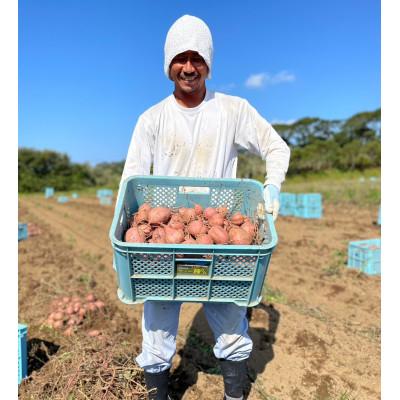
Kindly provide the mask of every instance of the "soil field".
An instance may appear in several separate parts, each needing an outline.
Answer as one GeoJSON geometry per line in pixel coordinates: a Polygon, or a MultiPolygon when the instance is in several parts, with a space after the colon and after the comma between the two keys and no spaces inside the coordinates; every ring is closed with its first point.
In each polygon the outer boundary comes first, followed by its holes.
{"type": "MultiPolygon", "coordinates": [[[[250,388],[248,396],[249,400],[351,400],[380,400],[380,277],[367,275],[346,268],[348,241],[380,237],[380,227],[376,225],[377,208],[324,204],[324,217],[319,220],[308,220],[291,217],[279,217],[276,225],[279,243],[272,257],[264,291],[264,301],[258,306],[249,310],[250,331],[255,346],[249,363],[250,388]]],[[[108,235],[115,207],[100,205],[95,197],[73,199],[64,204],[38,196],[22,196],[19,202],[19,222],[29,222],[36,230],[36,234],[19,243],[19,321],[28,325],[29,377],[19,385],[19,398],[24,399],[145,399],[144,378],[132,359],[140,351],[142,306],[128,306],[119,301],[116,294],[117,280],[112,265],[112,251],[108,235]],[[106,305],[87,315],[70,336],[45,324],[53,303],[64,297],[84,297],[92,293],[106,305]],[[93,330],[99,331],[96,337],[87,336],[93,330]]],[[[199,304],[187,303],[182,306],[177,342],[177,351],[172,368],[171,389],[173,399],[196,400],[217,400],[223,398],[223,383],[219,368],[212,352],[213,338],[199,304]]]]}

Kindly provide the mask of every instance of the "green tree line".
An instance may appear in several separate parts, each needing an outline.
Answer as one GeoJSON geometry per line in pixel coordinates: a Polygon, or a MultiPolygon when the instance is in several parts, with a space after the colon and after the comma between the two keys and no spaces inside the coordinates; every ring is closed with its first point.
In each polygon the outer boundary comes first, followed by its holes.
{"type": "MultiPolygon", "coordinates": [[[[288,175],[292,175],[336,169],[345,171],[354,170],[362,170],[374,167],[380,167],[381,159],[381,150],[380,129],[381,109],[375,111],[359,113],[346,120],[329,121],[316,118],[303,118],[292,124],[274,124],[274,127],[291,148],[291,158],[288,175]]],[[[45,187],[50,186],[59,191],[68,190],[77,190],[89,187],[103,186],[117,188],[122,172],[124,161],[116,162],[103,162],[93,167],[88,164],[72,163],[68,155],[49,150],[40,151],[28,148],[20,148],[18,158],[18,186],[19,192],[36,192],[43,191],[45,187]]],[[[257,179],[263,182],[265,174],[265,162],[258,157],[247,152],[239,152],[238,169],[237,177],[257,179]]]]}

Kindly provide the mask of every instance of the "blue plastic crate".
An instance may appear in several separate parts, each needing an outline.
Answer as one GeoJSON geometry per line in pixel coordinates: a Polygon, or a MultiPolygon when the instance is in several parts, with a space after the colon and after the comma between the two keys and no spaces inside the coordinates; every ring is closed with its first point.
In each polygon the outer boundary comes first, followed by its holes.
{"type": "Polygon", "coordinates": [[[279,214],[283,216],[292,216],[295,214],[296,204],[296,194],[292,193],[282,192],[280,194],[280,205],[279,214]]]}
{"type": "Polygon", "coordinates": [[[99,203],[102,205],[112,205],[113,200],[112,197],[108,196],[103,196],[99,198],[99,203]]]}
{"type": "Polygon", "coordinates": [[[380,260],[381,254],[381,241],[380,237],[375,239],[363,240],[350,242],[348,246],[348,268],[355,268],[369,275],[376,275],[381,273],[381,264],[380,260]]]}
{"type": "Polygon", "coordinates": [[[110,189],[99,189],[98,191],[97,189],[97,194],[96,194],[98,198],[105,197],[112,197],[113,195],[113,191],[110,189]]]}
{"type": "Polygon", "coordinates": [[[60,203],[67,203],[69,200],[70,199],[66,196],[59,196],[57,200],[59,204],[60,203]]]}
{"type": "Polygon", "coordinates": [[[76,192],[72,193],[71,197],[74,199],[78,199],[79,197],[78,193],[74,193],[76,192]]]}
{"type": "Polygon", "coordinates": [[[129,221],[140,205],[146,202],[153,206],[182,207],[193,207],[194,202],[204,207],[226,205],[231,213],[237,211],[255,218],[259,204],[264,205],[262,184],[257,181],[248,179],[214,179],[148,176],[134,176],[125,180],[122,186],[110,231],[114,262],[118,279],[118,295],[121,301],[128,304],[142,303],[147,300],[195,302],[233,302],[242,306],[256,306],[262,299],[261,293],[272,253],[277,243],[277,236],[271,215],[267,213],[265,221],[260,224],[260,234],[265,238],[261,245],[242,246],[228,245],[183,245],[128,243],[123,241],[124,234],[128,228],[129,221]]]}
{"type": "Polygon", "coordinates": [[[22,240],[26,240],[28,237],[28,231],[27,224],[25,223],[18,223],[18,241],[22,240]]]}
{"type": "Polygon", "coordinates": [[[23,324],[18,324],[18,384],[20,384],[23,379],[27,377],[28,372],[27,353],[27,326],[23,324]]]}
{"type": "Polygon", "coordinates": [[[54,188],[52,187],[46,187],[45,190],[45,198],[50,198],[54,196],[54,188]]]}
{"type": "Polygon", "coordinates": [[[311,219],[315,218],[317,219],[322,218],[323,211],[322,202],[322,195],[319,193],[304,193],[296,195],[296,204],[294,216],[301,218],[311,219]]]}

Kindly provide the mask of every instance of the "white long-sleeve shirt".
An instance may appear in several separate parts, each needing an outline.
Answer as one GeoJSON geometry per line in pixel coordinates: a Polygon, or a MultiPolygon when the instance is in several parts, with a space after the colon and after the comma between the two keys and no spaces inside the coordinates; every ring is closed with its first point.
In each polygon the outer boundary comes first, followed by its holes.
{"type": "Polygon", "coordinates": [[[241,148],[259,156],[266,161],[266,184],[273,184],[280,189],[288,168],[290,153],[290,149],[270,124],[245,99],[216,92],[207,91],[205,98],[201,104],[193,108],[186,108],[179,105],[172,94],[154,106],[145,111],[139,118],[135,127],[130,144],[121,180],[133,175],[149,175],[153,164],[153,175],[217,178],[236,178],[238,149],[241,148]]]}

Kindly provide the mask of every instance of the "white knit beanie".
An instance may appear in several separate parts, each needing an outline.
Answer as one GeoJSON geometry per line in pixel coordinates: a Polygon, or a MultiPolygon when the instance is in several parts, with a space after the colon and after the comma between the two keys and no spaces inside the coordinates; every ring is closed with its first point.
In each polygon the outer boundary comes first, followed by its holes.
{"type": "Polygon", "coordinates": [[[198,52],[204,59],[208,67],[209,70],[207,78],[211,79],[211,71],[213,52],[213,45],[211,32],[205,22],[195,16],[185,15],[175,21],[168,31],[166,38],[164,49],[165,58],[164,63],[164,72],[169,79],[169,69],[172,59],[179,54],[189,50],[198,52]]]}

